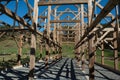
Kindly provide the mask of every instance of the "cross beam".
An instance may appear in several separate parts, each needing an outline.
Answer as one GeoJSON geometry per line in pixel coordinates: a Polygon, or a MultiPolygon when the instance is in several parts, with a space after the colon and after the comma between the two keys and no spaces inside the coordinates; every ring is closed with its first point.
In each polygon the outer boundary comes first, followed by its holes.
{"type": "Polygon", "coordinates": [[[51,20],[50,23],[80,23],[80,20],[51,20]]]}
{"type": "Polygon", "coordinates": [[[79,4],[84,4],[88,3],[88,0],[64,0],[54,1],[51,0],[47,1],[39,1],[38,5],[41,6],[54,5],[66,5],[79,4]]]}

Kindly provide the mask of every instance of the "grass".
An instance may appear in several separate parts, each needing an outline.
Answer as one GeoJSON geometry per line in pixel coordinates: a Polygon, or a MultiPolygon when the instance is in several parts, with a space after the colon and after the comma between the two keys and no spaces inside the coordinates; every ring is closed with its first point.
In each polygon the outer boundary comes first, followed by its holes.
{"type": "MultiPolygon", "coordinates": [[[[1,65],[11,67],[11,66],[16,64],[17,59],[18,49],[16,44],[14,40],[10,39],[7,39],[0,41],[0,46],[1,44],[0,49],[0,54],[12,54],[8,56],[0,56],[0,68],[1,66],[1,65]],[[4,63],[3,61],[4,58],[4,63]]],[[[66,57],[74,58],[74,48],[73,50],[74,45],[69,44],[66,44],[62,45],[62,52],[63,50],[62,54],[65,58],[66,57]]],[[[25,43],[22,49],[23,49],[22,52],[22,63],[26,63],[24,62],[29,61],[30,46],[30,45],[26,43],[25,43]]],[[[109,66],[114,67],[114,61],[107,58],[106,57],[113,58],[114,55],[112,50],[105,49],[105,53],[104,51],[105,56],[105,64],[109,66]]],[[[101,57],[100,59],[101,53],[101,51],[99,50],[97,50],[97,59],[96,61],[100,63],[101,63],[101,57]]],[[[37,60],[40,56],[40,51],[38,46],[36,50],[36,54],[37,60]]],[[[42,56],[43,58],[45,55],[45,49],[43,49],[42,56]]],[[[119,64],[119,71],[120,69],[120,62],[119,64]]],[[[120,51],[119,53],[119,58],[120,56],[120,51]]],[[[52,52],[51,50],[51,54],[52,56],[52,52]]]]}
{"type": "MultiPolygon", "coordinates": [[[[104,60],[104,64],[109,66],[113,68],[114,68],[114,55],[112,50],[105,49],[104,52],[104,58],[105,56],[104,60]],[[110,59],[111,57],[112,59],[113,60],[110,59]]],[[[96,62],[101,63],[101,56],[100,58],[101,54],[101,51],[99,50],[97,50],[96,55],[96,62]]],[[[119,65],[118,63],[118,70],[120,70],[120,64],[118,60],[119,65]]],[[[119,55],[120,53],[120,52],[118,53],[119,55]]],[[[120,56],[119,57],[120,59],[120,56]]]]}
{"type": "MultiPolygon", "coordinates": [[[[18,49],[16,44],[15,41],[9,38],[7,39],[1,40],[0,43],[1,47],[0,45],[0,54],[9,54],[11,55],[1,56],[0,57],[0,68],[3,68],[4,66],[8,67],[12,67],[12,66],[17,64],[17,61],[18,49]]],[[[27,61],[29,61],[30,46],[28,43],[25,43],[22,48],[22,57],[21,55],[22,60],[21,60],[23,64],[27,61]]],[[[37,60],[40,56],[40,52],[38,48],[38,46],[36,50],[36,54],[37,60]]],[[[45,51],[44,49],[42,55],[43,53],[43,57],[45,54],[45,51]]]]}
{"type": "Polygon", "coordinates": [[[74,48],[73,50],[74,45],[68,44],[64,44],[66,45],[62,45],[62,49],[63,53],[62,53],[64,57],[68,57],[73,58],[74,56],[74,48]]]}

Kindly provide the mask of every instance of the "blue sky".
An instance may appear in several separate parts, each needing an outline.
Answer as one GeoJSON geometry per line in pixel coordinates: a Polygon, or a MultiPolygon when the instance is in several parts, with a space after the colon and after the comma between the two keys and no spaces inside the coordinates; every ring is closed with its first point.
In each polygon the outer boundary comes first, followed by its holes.
{"type": "MultiPolygon", "coordinates": [[[[19,0],[18,10],[17,11],[17,15],[21,16],[20,17],[24,16],[27,12],[27,7],[24,1],[25,0],[19,0]]],[[[60,7],[59,6],[58,11],[63,11],[67,8],[71,8],[69,9],[73,10],[77,11],[77,8],[75,6],[71,5],[64,5],[60,7]]],[[[0,15],[0,20],[7,22],[7,23],[12,25],[13,24],[13,20],[7,16],[6,15],[2,15],[1,17],[0,15]]],[[[6,7],[13,11],[14,11],[15,7],[15,1],[13,1],[9,3],[6,7]]],[[[40,6],[39,9],[39,14],[47,8],[47,6],[40,6]]],[[[72,17],[74,17],[73,14],[65,14],[61,16],[61,19],[64,19],[64,17],[70,15],[72,17]]],[[[103,0],[99,3],[102,5],[107,5],[105,4],[109,1],[107,0],[103,0]]],[[[34,0],[28,0],[31,5],[33,6],[34,4],[34,0]]],[[[96,8],[95,13],[99,13],[100,11],[100,9],[98,8],[96,8]]],[[[56,6],[52,6],[52,10],[54,7],[56,6]]],[[[106,22],[104,20],[101,22],[106,22]]],[[[53,19],[53,17],[50,18],[53,19]]],[[[87,20],[86,18],[85,22],[87,20]]],[[[114,10],[113,13],[114,15],[114,10]]],[[[41,25],[43,25],[42,23],[41,25]]]]}

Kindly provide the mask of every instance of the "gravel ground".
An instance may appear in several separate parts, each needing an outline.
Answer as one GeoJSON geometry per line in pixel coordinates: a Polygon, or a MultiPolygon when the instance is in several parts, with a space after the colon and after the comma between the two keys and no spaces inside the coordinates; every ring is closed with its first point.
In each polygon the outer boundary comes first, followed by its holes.
{"type": "MultiPolygon", "coordinates": [[[[62,59],[57,61],[49,65],[48,69],[46,69],[45,70],[44,65],[45,67],[44,62],[37,62],[35,68],[34,80],[87,80],[86,76],[88,76],[89,71],[88,68],[87,64],[85,67],[85,71],[83,72],[80,67],[80,66],[77,65],[75,60],[68,58],[64,58],[62,59]]],[[[16,69],[12,69],[1,71],[0,72],[0,80],[28,80],[27,75],[28,77],[29,68],[26,66],[16,69]]],[[[116,73],[111,72],[106,69],[103,68],[96,65],[95,66],[95,80],[120,80],[120,75],[114,74],[116,73]]]]}

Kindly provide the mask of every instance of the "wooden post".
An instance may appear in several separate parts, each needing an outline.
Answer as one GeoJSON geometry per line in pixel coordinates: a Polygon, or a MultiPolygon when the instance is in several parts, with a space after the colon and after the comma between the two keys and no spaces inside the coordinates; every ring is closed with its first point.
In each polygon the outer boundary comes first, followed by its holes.
{"type": "MultiPolygon", "coordinates": [[[[46,63],[46,68],[48,68],[48,62],[50,58],[50,46],[49,48],[50,43],[48,39],[46,39],[46,60],[45,65],[46,63]]],[[[47,35],[50,39],[50,23],[51,11],[51,6],[48,6],[48,20],[46,29],[47,31],[47,35]]]]}
{"type": "MultiPolygon", "coordinates": [[[[54,28],[53,35],[53,39],[56,43],[57,41],[57,36],[56,27],[56,23],[54,23],[54,28]]],[[[56,13],[57,9],[55,9],[54,12],[55,19],[56,21],[56,16],[57,14],[56,13]]],[[[55,49],[56,50],[57,50],[56,46],[54,44],[54,53],[56,53],[55,49]]]]}
{"type": "MultiPolygon", "coordinates": [[[[89,55],[89,80],[94,80],[94,52],[95,48],[91,45],[93,45],[93,38],[90,38],[88,42],[88,47],[89,51],[88,49],[89,55]]],[[[88,26],[90,26],[92,22],[92,0],[88,0],[88,26]]]]}
{"type": "MultiPolygon", "coordinates": [[[[119,28],[118,30],[119,26],[119,21],[117,17],[116,19],[116,25],[114,27],[113,38],[114,38],[113,42],[114,48],[114,69],[116,69],[117,71],[118,67],[118,36],[119,28]]],[[[115,10],[116,8],[116,16],[118,16],[119,12],[118,14],[118,6],[116,6],[115,10]]]]}
{"type": "MultiPolygon", "coordinates": [[[[22,31],[19,36],[19,40],[18,53],[18,60],[17,58],[18,65],[21,65],[21,59],[22,51],[22,47],[23,41],[22,43],[23,36],[22,31]]],[[[21,25],[20,28],[23,28],[21,25]]]]}
{"type": "MultiPolygon", "coordinates": [[[[84,34],[84,6],[85,5],[81,4],[81,36],[85,35],[84,34]]],[[[82,70],[86,69],[85,68],[85,58],[84,47],[84,43],[82,46],[82,50],[81,48],[82,52],[82,70]]]]}
{"type": "MultiPolygon", "coordinates": [[[[77,39],[77,43],[80,39],[81,37],[81,31],[82,31],[80,27],[80,23],[79,22],[77,27],[78,31],[76,35],[77,39]]],[[[78,67],[80,65],[81,55],[80,51],[81,53],[81,47],[82,49],[81,45],[77,50],[77,54],[78,60],[77,59],[78,63],[77,61],[78,67]]],[[[77,19],[80,20],[80,16],[79,11],[80,13],[80,8],[78,8],[78,15],[79,15],[77,19]]]]}
{"type": "Polygon", "coordinates": [[[102,40],[101,43],[102,54],[101,55],[101,64],[104,65],[104,40],[102,40]]]}
{"type": "MultiPolygon", "coordinates": [[[[30,64],[29,62],[30,66],[29,76],[29,80],[33,80],[34,76],[34,70],[35,64],[35,60],[36,46],[36,33],[34,32],[32,32],[31,37],[31,42],[30,55],[30,64]]],[[[38,1],[36,0],[34,0],[34,9],[33,20],[33,24],[32,22],[33,26],[33,28],[36,32],[37,25],[38,13],[38,1]]]]}
{"type": "Polygon", "coordinates": [[[42,48],[42,44],[41,41],[39,45],[40,53],[40,60],[42,60],[42,52],[43,46],[42,48]]]}

